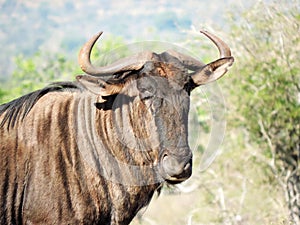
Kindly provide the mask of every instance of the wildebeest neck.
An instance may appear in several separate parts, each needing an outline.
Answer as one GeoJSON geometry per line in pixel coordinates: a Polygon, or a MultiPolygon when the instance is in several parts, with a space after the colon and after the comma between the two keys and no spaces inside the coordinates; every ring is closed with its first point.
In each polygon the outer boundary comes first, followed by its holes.
{"type": "Polygon", "coordinates": [[[16,122],[20,118],[21,121],[25,118],[39,99],[49,93],[56,92],[66,92],[81,91],[82,89],[81,85],[77,83],[73,82],[58,82],[50,85],[42,89],[33,92],[16,99],[8,103],[4,104],[0,106],[0,117],[3,113],[4,114],[3,118],[0,124],[0,128],[6,124],[8,129],[14,127],[16,122]]]}
{"type": "MultiPolygon", "coordinates": [[[[153,162],[152,151],[147,151],[144,149],[136,149],[141,146],[138,139],[131,140],[124,138],[123,134],[130,135],[133,124],[129,115],[133,103],[126,98],[122,104],[119,102],[117,107],[114,107],[114,103],[106,103],[103,107],[103,103],[97,103],[95,108],[94,104],[100,100],[95,96],[90,95],[89,98],[85,97],[77,100],[76,107],[74,107],[75,113],[79,116],[75,116],[77,127],[76,133],[77,137],[79,150],[86,162],[99,173],[99,175],[110,181],[117,183],[121,183],[125,185],[146,185],[160,183],[162,180],[156,173],[153,162]],[[111,104],[110,107],[106,108],[108,104],[111,104]],[[133,142],[127,142],[128,140],[133,142]]],[[[124,96],[118,96],[121,98],[124,96]]]]}

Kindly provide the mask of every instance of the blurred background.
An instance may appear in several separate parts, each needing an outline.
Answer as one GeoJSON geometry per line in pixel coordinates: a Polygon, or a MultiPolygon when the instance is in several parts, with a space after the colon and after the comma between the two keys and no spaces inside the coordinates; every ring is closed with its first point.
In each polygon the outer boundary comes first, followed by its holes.
{"type": "MultiPolygon", "coordinates": [[[[299,164],[300,142],[300,0],[246,0],[221,0],[199,1],[191,0],[155,1],[57,0],[0,0],[0,41],[1,45],[0,62],[0,104],[56,81],[63,80],[74,80],[75,75],[82,73],[77,62],[77,55],[84,42],[100,30],[105,31],[92,56],[99,64],[103,63],[103,55],[123,46],[138,42],[152,41],[170,43],[177,46],[203,61],[208,62],[218,57],[217,51],[210,41],[198,33],[200,29],[205,29],[219,36],[231,47],[235,62],[228,74],[216,83],[199,89],[192,94],[192,122],[198,129],[191,129],[190,140],[193,145],[195,158],[193,176],[185,183],[175,186],[166,186],[159,197],[155,196],[149,206],[141,211],[132,224],[154,225],[175,224],[300,224],[300,168],[299,164]],[[211,166],[204,171],[200,169],[204,153],[210,141],[215,113],[208,96],[214,94],[214,101],[221,104],[221,115],[225,132],[220,131],[221,144],[215,150],[217,157],[211,166]]],[[[119,56],[131,54],[124,50],[119,56]]]]}

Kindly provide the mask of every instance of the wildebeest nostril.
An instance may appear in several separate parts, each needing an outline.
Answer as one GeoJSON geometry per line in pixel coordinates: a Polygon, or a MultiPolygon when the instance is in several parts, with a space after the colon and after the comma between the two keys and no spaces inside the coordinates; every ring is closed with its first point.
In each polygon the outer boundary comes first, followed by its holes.
{"type": "Polygon", "coordinates": [[[172,177],[174,178],[178,177],[182,178],[187,177],[187,179],[190,175],[192,167],[192,157],[183,158],[179,158],[165,154],[162,161],[162,166],[164,171],[168,177],[172,177]]]}
{"type": "Polygon", "coordinates": [[[184,170],[186,170],[190,168],[191,167],[191,163],[189,161],[184,168],[184,170]]]}

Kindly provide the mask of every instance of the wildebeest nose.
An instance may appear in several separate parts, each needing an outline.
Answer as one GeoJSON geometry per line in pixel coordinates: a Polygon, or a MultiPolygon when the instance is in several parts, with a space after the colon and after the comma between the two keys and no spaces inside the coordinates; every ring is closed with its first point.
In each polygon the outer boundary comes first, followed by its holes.
{"type": "Polygon", "coordinates": [[[166,173],[167,177],[167,179],[176,180],[176,179],[183,180],[184,180],[190,177],[191,176],[192,168],[192,155],[186,156],[188,157],[179,158],[169,155],[165,155],[162,162],[164,171],[166,173]]]}

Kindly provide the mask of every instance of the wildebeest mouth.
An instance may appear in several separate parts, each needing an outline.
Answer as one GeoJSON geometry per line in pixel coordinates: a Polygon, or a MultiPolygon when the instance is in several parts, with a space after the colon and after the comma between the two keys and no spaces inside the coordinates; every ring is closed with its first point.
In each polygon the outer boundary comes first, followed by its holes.
{"type": "Polygon", "coordinates": [[[161,172],[161,175],[166,182],[170,184],[177,184],[182,182],[188,179],[192,174],[192,153],[189,153],[188,156],[179,158],[175,156],[166,154],[162,157],[160,168],[161,172]]]}

